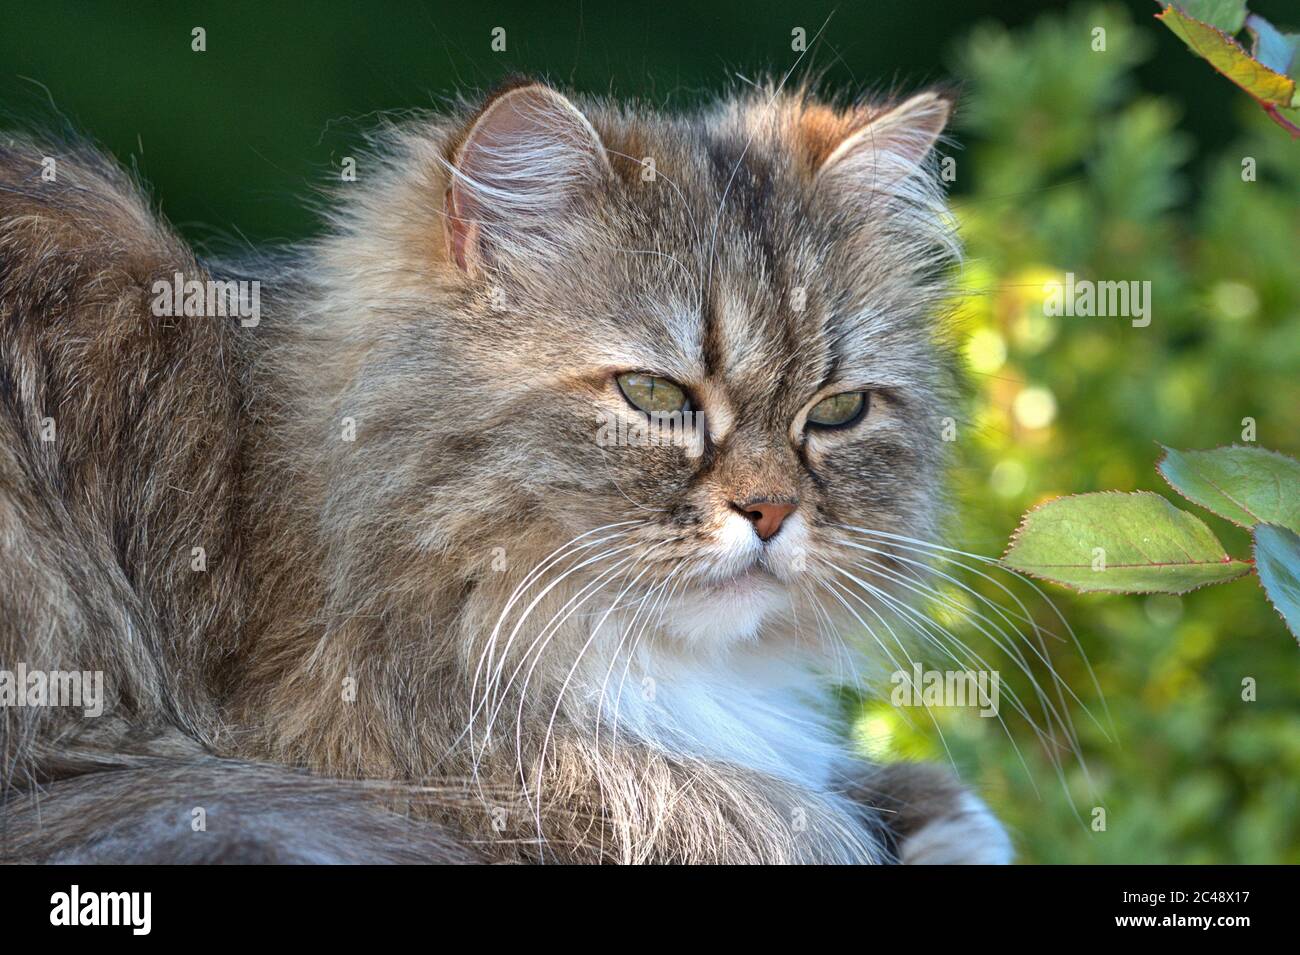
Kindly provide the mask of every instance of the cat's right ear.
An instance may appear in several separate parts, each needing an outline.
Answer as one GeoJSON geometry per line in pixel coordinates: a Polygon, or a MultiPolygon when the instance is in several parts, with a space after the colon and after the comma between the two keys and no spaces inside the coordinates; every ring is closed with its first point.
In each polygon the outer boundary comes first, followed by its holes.
{"type": "Polygon", "coordinates": [[[491,97],[472,122],[450,157],[451,178],[444,201],[449,260],[471,276],[512,255],[536,257],[555,250],[577,197],[596,186],[611,168],[600,138],[585,116],[563,95],[540,83],[512,87],[491,97]]]}

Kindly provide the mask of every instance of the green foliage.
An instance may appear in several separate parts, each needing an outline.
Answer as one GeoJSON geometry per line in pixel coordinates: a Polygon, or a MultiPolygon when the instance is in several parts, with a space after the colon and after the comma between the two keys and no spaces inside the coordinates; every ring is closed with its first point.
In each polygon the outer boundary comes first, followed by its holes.
{"type": "MultiPolygon", "coordinates": [[[[1237,142],[1188,175],[1191,142],[1180,130],[1185,120],[1169,101],[1140,91],[1133,71],[1153,49],[1161,27],[1144,18],[1137,27],[1120,8],[1080,6],[1014,33],[996,24],[979,28],[961,45],[956,60],[965,84],[957,175],[965,193],[956,208],[970,252],[955,310],[976,395],[969,418],[958,425],[960,523],[943,542],[971,553],[996,556],[1025,510],[1065,494],[1123,488],[1168,494],[1169,486],[1151,466],[1155,440],[1183,448],[1258,442],[1294,455],[1300,426],[1300,317],[1300,167],[1293,144],[1242,97],[1237,142]],[[1136,329],[1125,319],[1047,317],[1043,287],[1069,273],[1088,278],[1151,281],[1152,323],[1136,329]],[[1090,49],[1091,30],[1107,29],[1106,52],[1090,49]]],[[[862,706],[854,730],[866,751],[883,758],[952,759],[1007,822],[1024,862],[1300,862],[1300,658],[1274,610],[1246,580],[1187,593],[1120,597],[1052,589],[1050,595],[1079,642],[1033,590],[1020,590],[1033,621],[1044,629],[1042,660],[1026,650],[1029,675],[1048,688],[1053,670],[1080,699],[1070,701],[1079,753],[1045,743],[1026,719],[1006,713],[1006,725],[954,709],[896,711],[885,702],[862,706]],[[1094,808],[1105,808],[1105,831],[1094,830],[1094,808]]],[[[1032,701],[1031,677],[974,626],[948,621],[952,632],[1002,671],[1007,686],[1032,701]]],[[[1251,553],[1250,532],[1209,512],[1203,521],[1230,554],[1251,553]]],[[[969,586],[1005,607],[1009,599],[987,580],[972,578],[969,586]]],[[[936,650],[923,661],[940,669],[946,662],[936,650]]]]}
{"type": "MultiPolygon", "coordinates": [[[[1182,594],[1204,585],[1232,580],[1255,569],[1248,563],[1229,557],[1211,531],[1199,519],[1170,505],[1164,498],[1148,493],[1105,492],[1057,498],[1027,513],[1002,562],[1009,568],[1089,592],[1182,594]]],[[[1262,585],[1298,638],[1300,617],[1293,593],[1300,569],[1300,548],[1293,547],[1294,529],[1300,527],[1300,462],[1264,449],[1234,446],[1204,451],[1179,451],[1167,448],[1158,469],[1174,489],[1188,499],[1253,532],[1257,552],[1265,555],[1269,572],[1260,574],[1262,585]]]]}
{"type": "MultiPolygon", "coordinates": [[[[1014,570],[1075,587],[1081,591],[1182,594],[1207,584],[1224,582],[1251,572],[1251,564],[1229,557],[1211,531],[1200,520],[1153,494],[1105,492],[1064,497],[1049,502],[1027,513],[1004,558],[1004,564],[1014,570]]],[[[1266,557],[1269,572],[1260,574],[1263,587],[1299,639],[1300,631],[1294,591],[1300,568],[1300,549],[1293,546],[1293,529],[1300,528],[1300,462],[1264,449],[1234,446],[1204,451],[1179,451],[1167,448],[1158,469],[1174,490],[1225,519],[1253,531],[1257,551],[1266,557]]]]}
{"type": "Polygon", "coordinates": [[[1014,36],[998,23],[978,27],[961,53],[961,70],[979,85],[962,105],[966,128],[980,136],[986,156],[980,167],[989,191],[1016,192],[1036,187],[1050,175],[1079,161],[1093,137],[1098,113],[1120,103],[1131,86],[1130,69],[1146,57],[1152,41],[1136,31],[1130,20],[1115,12],[1078,9],[1066,18],[1040,18],[1024,38],[1014,36]],[[1083,40],[1098,25],[1108,31],[1107,55],[1097,56],[1083,40]]]}

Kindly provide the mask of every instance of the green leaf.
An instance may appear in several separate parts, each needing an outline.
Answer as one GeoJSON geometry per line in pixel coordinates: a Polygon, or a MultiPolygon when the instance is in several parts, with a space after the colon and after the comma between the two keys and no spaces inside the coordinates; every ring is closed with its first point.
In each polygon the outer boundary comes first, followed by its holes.
{"type": "Polygon", "coordinates": [[[1249,528],[1262,523],[1276,524],[1300,532],[1300,462],[1281,454],[1256,447],[1233,446],[1204,451],[1182,451],[1166,448],[1157,469],[1175,490],[1191,501],[1239,525],[1249,528]]]}
{"type": "Polygon", "coordinates": [[[1256,571],[1270,601],[1281,616],[1294,636],[1300,639],[1300,537],[1289,529],[1261,523],[1254,530],[1256,571]]]}
{"type": "Polygon", "coordinates": [[[1002,562],[1012,569],[1086,591],[1133,593],[1184,593],[1204,585],[1230,580],[1249,572],[1251,564],[1229,557],[1208,527],[1195,516],[1173,507],[1164,497],[1151,493],[1102,492],[1058,498],[1030,511],[1023,519],[1002,562]]]}
{"type": "Polygon", "coordinates": [[[1229,34],[1235,34],[1240,31],[1248,16],[1246,0],[1178,0],[1177,6],[1188,15],[1229,34]]]}
{"type": "Polygon", "coordinates": [[[1285,73],[1274,70],[1257,60],[1233,38],[1232,33],[1210,23],[1205,22],[1186,12],[1189,4],[1183,3],[1178,5],[1168,5],[1157,17],[1195,53],[1205,59],[1221,73],[1265,106],[1274,109],[1296,105],[1296,81],[1285,73]]]}

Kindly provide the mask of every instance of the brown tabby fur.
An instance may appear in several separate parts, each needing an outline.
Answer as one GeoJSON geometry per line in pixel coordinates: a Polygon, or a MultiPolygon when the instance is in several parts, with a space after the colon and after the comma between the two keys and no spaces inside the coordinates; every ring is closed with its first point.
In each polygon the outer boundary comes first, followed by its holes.
{"type": "MultiPolygon", "coordinates": [[[[0,666],[104,670],[109,714],[97,721],[57,707],[0,710],[0,857],[11,859],[237,861],[888,861],[905,834],[950,810],[961,791],[927,773],[924,793],[908,791],[907,771],[847,764],[821,793],[732,763],[595,731],[592,713],[564,695],[564,679],[589,634],[573,621],[558,628],[528,686],[502,690],[499,732],[487,741],[465,730],[482,714],[481,654],[514,588],[561,543],[613,521],[642,521],[625,531],[655,583],[673,567],[704,573],[701,548],[731,501],[762,493],[799,497],[818,552],[833,556],[835,522],[927,535],[938,520],[942,458],[933,425],[949,400],[949,375],[930,328],[952,246],[931,188],[896,192],[818,175],[838,146],[886,111],[881,104],[835,106],[766,88],[685,117],[576,97],[606,152],[569,191],[557,187],[542,233],[495,234],[485,219],[478,240],[496,256],[461,270],[448,252],[450,170],[488,100],[382,132],[319,239],[290,254],[246,261],[237,270],[202,261],[156,216],[121,169],[85,146],[0,140],[0,666]],[[699,461],[674,448],[602,449],[593,441],[594,407],[616,408],[609,368],[674,368],[710,413],[711,444],[699,461]],[[880,383],[883,423],[867,437],[790,446],[787,424],[837,366],[869,364],[880,383]],[[176,273],[262,281],[262,324],[244,329],[235,318],[157,318],[149,311],[153,282],[176,273]],[[189,832],[193,806],[207,809],[209,842],[189,832]],[[57,158],[57,182],[40,179],[42,157],[57,158]],[[648,155],[661,173],[652,189],[641,176],[648,155]],[[807,308],[790,309],[792,287],[807,287],[807,308]],[[878,317],[857,331],[842,324],[867,310],[878,317]],[[206,571],[191,570],[192,547],[206,549],[206,571]],[[57,440],[39,440],[44,418],[55,420],[57,440]],[[356,441],[341,439],[345,417],[356,421],[356,441]]],[[[534,623],[552,619],[585,577],[578,574],[534,611],[534,623]]],[[[506,674],[531,656],[518,647],[499,656],[506,674]]],[[[773,653],[797,639],[778,632],[773,653]]]]}

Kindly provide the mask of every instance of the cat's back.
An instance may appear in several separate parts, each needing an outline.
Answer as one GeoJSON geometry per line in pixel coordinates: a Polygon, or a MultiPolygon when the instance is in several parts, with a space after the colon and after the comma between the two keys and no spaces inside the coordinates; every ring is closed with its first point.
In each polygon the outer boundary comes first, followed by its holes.
{"type": "MultiPolygon", "coordinates": [[[[88,147],[0,137],[0,668],[102,670],[109,701],[137,714],[172,711],[185,723],[201,724],[210,705],[198,678],[229,645],[241,594],[236,528],[240,386],[232,355],[233,320],[154,315],[154,283],[178,273],[201,280],[203,271],[186,245],[159,220],[127,173],[88,147]]],[[[37,739],[64,719],[55,707],[14,711],[0,728],[0,752],[22,768],[18,741],[37,739]]]]}

